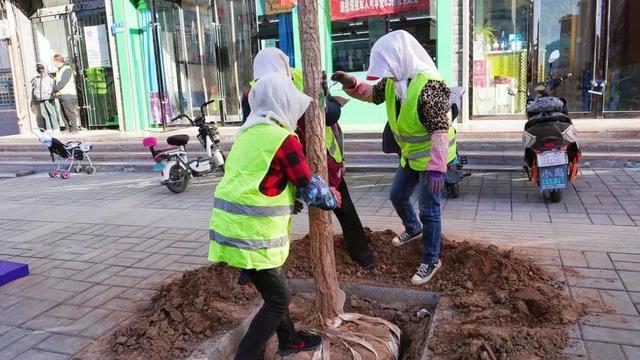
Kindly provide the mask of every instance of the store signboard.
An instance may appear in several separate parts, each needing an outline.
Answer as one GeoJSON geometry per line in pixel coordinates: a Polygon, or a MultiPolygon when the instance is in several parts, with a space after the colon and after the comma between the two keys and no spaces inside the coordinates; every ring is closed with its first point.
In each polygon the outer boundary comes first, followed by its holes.
{"type": "Polygon", "coordinates": [[[429,8],[429,0],[331,0],[331,20],[343,20],[361,17],[375,16],[392,14],[406,12],[415,12],[422,11],[426,12],[429,8]]]}
{"type": "Polygon", "coordinates": [[[295,5],[296,1],[282,0],[265,0],[265,14],[270,15],[291,12],[295,5]]]}
{"type": "Polygon", "coordinates": [[[106,25],[98,25],[96,26],[85,26],[84,29],[85,43],[87,55],[88,68],[103,67],[111,67],[109,52],[109,46],[106,25]]]}

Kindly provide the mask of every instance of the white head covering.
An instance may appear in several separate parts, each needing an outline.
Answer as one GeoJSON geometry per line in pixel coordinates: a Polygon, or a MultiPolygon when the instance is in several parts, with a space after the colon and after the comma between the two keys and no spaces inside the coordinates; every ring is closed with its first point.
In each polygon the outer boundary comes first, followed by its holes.
{"type": "Polygon", "coordinates": [[[277,48],[265,48],[259,52],[254,59],[253,66],[253,79],[256,80],[270,73],[278,73],[291,78],[291,72],[289,66],[289,57],[277,48]]]}
{"type": "Polygon", "coordinates": [[[402,101],[406,100],[407,86],[407,80],[422,72],[438,73],[437,68],[430,56],[417,40],[407,32],[403,30],[399,30],[388,33],[376,41],[372,48],[370,55],[370,64],[367,75],[367,79],[376,79],[388,77],[396,79],[395,88],[396,97],[402,101]]]}
{"type": "Polygon", "coordinates": [[[275,73],[271,73],[263,76],[259,79],[249,93],[248,98],[249,104],[252,110],[244,124],[240,127],[240,132],[258,124],[277,124],[292,132],[297,128],[297,121],[304,114],[312,99],[298,90],[295,86],[290,77],[275,73]]]}

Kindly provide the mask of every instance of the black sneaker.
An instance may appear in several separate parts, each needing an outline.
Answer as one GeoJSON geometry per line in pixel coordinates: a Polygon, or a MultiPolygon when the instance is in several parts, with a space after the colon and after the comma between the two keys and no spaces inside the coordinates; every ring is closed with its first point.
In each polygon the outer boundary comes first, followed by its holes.
{"type": "Polygon", "coordinates": [[[419,267],[416,272],[412,277],[411,281],[413,285],[423,285],[427,283],[434,275],[441,266],[441,262],[439,259],[438,262],[434,264],[426,264],[422,263],[419,267]]]}
{"type": "Polygon", "coordinates": [[[418,238],[422,234],[422,230],[414,234],[411,234],[406,231],[397,236],[392,239],[392,244],[397,247],[401,246],[409,242],[418,238]]]}
{"type": "Polygon", "coordinates": [[[375,267],[375,259],[374,257],[371,253],[367,253],[367,254],[363,256],[357,257],[357,258],[353,260],[360,265],[362,269],[366,271],[370,271],[374,269],[375,267]]]}
{"type": "Polygon", "coordinates": [[[279,354],[283,356],[294,354],[299,352],[313,350],[318,348],[322,343],[322,336],[318,333],[314,331],[299,331],[296,339],[290,342],[286,343],[279,343],[278,350],[279,354]]]}

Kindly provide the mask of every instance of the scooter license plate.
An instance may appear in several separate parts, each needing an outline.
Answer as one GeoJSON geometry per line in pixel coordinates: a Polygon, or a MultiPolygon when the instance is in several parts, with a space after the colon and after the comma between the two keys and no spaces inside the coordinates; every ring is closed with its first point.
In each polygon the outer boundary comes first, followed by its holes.
{"type": "Polygon", "coordinates": [[[165,164],[163,162],[159,162],[154,165],[153,171],[156,172],[160,172],[164,170],[165,164]]]}
{"type": "Polygon", "coordinates": [[[545,167],[539,169],[540,173],[539,185],[541,191],[547,190],[562,189],[567,188],[568,184],[568,175],[567,164],[545,167]]]}
{"type": "Polygon", "coordinates": [[[537,154],[537,164],[539,168],[554,166],[568,164],[568,158],[566,152],[556,151],[547,151],[542,153],[537,154]]]}

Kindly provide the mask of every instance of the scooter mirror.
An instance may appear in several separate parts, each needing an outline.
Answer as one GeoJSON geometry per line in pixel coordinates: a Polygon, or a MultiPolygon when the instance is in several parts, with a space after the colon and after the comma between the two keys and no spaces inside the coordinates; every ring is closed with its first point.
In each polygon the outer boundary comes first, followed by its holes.
{"type": "Polygon", "coordinates": [[[559,50],[555,50],[550,54],[549,59],[549,63],[552,64],[556,62],[559,58],[560,56],[560,52],[559,50]]]}
{"type": "Polygon", "coordinates": [[[508,88],[508,94],[512,96],[516,96],[517,95],[519,91],[518,87],[513,86],[508,88]]]}

